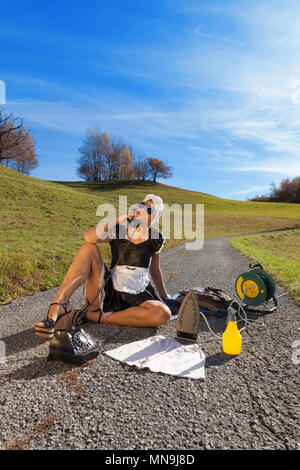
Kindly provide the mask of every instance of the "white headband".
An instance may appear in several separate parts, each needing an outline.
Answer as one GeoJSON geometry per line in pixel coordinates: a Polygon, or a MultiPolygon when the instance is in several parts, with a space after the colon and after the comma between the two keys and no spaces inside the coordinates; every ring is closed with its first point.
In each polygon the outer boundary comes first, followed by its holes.
{"type": "Polygon", "coordinates": [[[153,194],[148,194],[143,200],[143,202],[145,202],[151,199],[153,201],[153,205],[152,206],[154,210],[154,217],[151,223],[151,224],[157,222],[160,218],[164,209],[164,206],[163,201],[160,197],[153,194]]]}

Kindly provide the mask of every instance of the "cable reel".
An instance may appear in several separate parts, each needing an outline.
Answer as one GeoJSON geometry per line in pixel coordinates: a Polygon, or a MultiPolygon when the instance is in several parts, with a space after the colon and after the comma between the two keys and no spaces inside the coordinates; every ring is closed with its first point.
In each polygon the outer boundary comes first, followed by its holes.
{"type": "Polygon", "coordinates": [[[275,283],[271,275],[265,271],[260,263],[256,262],[248,265],[251,271],[242,273],[236,280],[235,285],[236,292],[240,299],[242,299],[244,303],[243,307],[249,311],[267,313],[273,312],[278,306],[275,296],[275,283]],[[265,310],[252,309],[247,306],[251,306],[256,307],[268,301],[273,298],[274,305],[273,309],[265,310]]]}

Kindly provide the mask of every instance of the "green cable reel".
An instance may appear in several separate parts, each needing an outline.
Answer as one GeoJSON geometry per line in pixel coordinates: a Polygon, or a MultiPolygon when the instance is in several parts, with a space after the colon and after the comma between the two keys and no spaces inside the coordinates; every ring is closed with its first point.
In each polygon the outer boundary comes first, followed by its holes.
{"type": "MultiPolygon", "coordinates": [[[[275,306],[269,310],[261,310],[265,313],[272,313],[277,307],[277,302],[275,296],[275,284],[273,279],[270,274],[263,269],[260,263],[256,262],[248,265],[251,271],[242,273],[236,280],[235,285],[236,292],[240,299],[242,299],[248,311],[250,311],[249,306],[253,306],[255,307],[267,302],[272,298],[275,306]],[[258,269],[254,268],[258,267],[258,269]]],[[[258,312],[258,309],[252,311],[258,312]]]]}

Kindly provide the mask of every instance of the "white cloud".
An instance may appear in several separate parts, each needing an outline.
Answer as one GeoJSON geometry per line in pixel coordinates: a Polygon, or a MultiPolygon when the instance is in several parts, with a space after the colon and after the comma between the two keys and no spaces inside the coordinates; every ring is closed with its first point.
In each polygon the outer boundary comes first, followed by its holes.
{"type": "Polygon", "coordinates": [[[262,192],[263,191],[267,191],[270,189],[270,185],[264,185],[258,186],[260,185],[256,185],[249,188],[244,189],[236,191],[231,192],[232,195],[244,195],[262,192]]]}
{"type": "Polygon", "coordinates": [[[231,167],[230,166],[224,167],[222,171],[246,173],[244,172],[253,173],[264,173],[268,174],[281,175],[287,177],[291,177],[300,176],[300,162],[293,160],[290,160],[276,164],[272,164],[272,161],[266,162],[267,163],[262,162],[258,162],[254,165],[250,166],[243,166],[243,165],[231,167]]]}

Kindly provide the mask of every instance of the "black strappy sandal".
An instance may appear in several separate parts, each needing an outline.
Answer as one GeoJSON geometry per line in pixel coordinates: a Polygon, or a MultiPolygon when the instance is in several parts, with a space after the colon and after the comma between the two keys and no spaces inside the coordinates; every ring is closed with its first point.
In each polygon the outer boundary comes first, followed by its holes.
{"type": "Polygon", "coordinates": [[[70,313],[72,310],[67,311],[67,306],[70,302],[68,301],[63,303],[57,302],[55,302],[51,303],[48,310],[46,319],[36,323],[35,326],[35,335],[48,339],[52,339],[53,335],[54,335],[55,327],[59,321],[60,320],[66,315],[70,313]],[[56,320],[54,320],[48,317],[49,311],[50,311],[50,307],[55,304],[60,305],[64,308],[65,311],[57,316],[56,320]],[[43,325],[38,325],[38,323],[43,323],[43,325]]]}
{"type": "MultiPolygon", "coordinates": [[[[88,309],[90,305],[92,305],[86,297],[86,299],[87,305],[82,309],[77,309],[71,312],[70,319],[71,324],[75,326],[79,327],[88,321],[87,316],[88,309]]],[[[101,318],[103,313],[101,307],[99,307],[95,310],[90,310],[91,314],[92,313],[99,311],[99,314],[98,319],[96,323],[100,323],[101,318]]]]}

